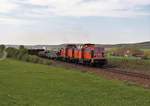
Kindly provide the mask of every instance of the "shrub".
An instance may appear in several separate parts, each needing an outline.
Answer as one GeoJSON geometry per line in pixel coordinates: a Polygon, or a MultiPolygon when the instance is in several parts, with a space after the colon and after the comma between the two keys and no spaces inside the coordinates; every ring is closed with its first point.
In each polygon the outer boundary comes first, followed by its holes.
{"type": "Polygon", "coordinates": [[[4,51],[5,49],[5,45],[0,45],[0,52],[4,51]]]}
{"type": "Polygon", "coordinates": [[[35,63],[39,63],[39,57],[33,55],[32,57],[31,55],[31,60],[32,58],[31,62],[35,63]]]}
{"type": "Polygon", "coordinates": [[[29,62],[29,56],[30,55],[26,54],[22,56],[21,60],[28,62],[29,62]]]}
{"type": "Polygon", "coordinates": [[[0,59],[3,55],[3,52],[0,52],[0,59]]]}
{"type": "Polygon", "coordinates": [[[51,63],[49,60],[43,59],[43,64],[48,65],[52,64],[51,63]]]}
{"type": "Polygon", "coordinates": [[[36,63],[48,65],[51,64],[51,61],[46,59],[41,58],[35,55],[29,55],[27,49],[24,48],[24,46],[20,46],[19,49],[14,48],[10,47],[6,49],[7,53],[8,53],[7,57],[16,59],[28,62],[36,63]]]}
{"type": "Polygon", "coordinates": [[[46,59],[44,59],[34,55],[24,55],[22,58],[23,61],[29,62],[42,64],[49,65],[51,64],[51,61],[46,59]]]}
{"type": "Polygon", "coordinates": [[[142,58],[146,59],[149,59],[150,57],[150,51],[145,51],[144,53],[144,57],[142,58]]]}
{"type": "Polygon", "coordinates": [[[7,58],[8,57],[16,58],[19,52],[16,48],[9,47],[6,49],[7,54],[7,58]]]}

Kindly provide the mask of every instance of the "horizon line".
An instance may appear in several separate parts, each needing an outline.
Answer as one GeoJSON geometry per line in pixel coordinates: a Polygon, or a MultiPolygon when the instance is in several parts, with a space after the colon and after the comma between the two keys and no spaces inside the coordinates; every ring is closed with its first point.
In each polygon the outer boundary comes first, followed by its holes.
{"type": "MultiPolygon", "coordinates": [[[[31,46],[35,46],[40,45],[38,46],[43,45],[57,45],[70,44],[87,44],[85,43],[68,43],[54,44],[12,44],[0,43],[0,45],[13,45],[20,46],[18,45],[31,46]]],[[[133,42],[121,43],[92,43],[90,44],[94,44],[107,45],[112,45],[125,44],[131,44],[144,43],[150,42],[150,40],[146,41],[133,42]]],[[[89,41],[88,43],[90,43],[89,41]]]]}

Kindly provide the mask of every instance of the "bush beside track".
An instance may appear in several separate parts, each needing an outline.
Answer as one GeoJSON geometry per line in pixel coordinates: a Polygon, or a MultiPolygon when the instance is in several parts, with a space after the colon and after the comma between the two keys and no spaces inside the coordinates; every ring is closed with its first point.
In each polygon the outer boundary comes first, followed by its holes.
{"type": "Polygon", "coordinates": [[[8,59],[9,58],[11,58],[24,61],[28,62],[37,63],[48,65],[52,63],[51,62],[50,60],[41,58],[35,55],[30,55],[29,56],[28,51],[25,47],[24,49],[24,46],[20,46],[19,49],[14,48],[10,47],[9,46],[6,50],[8,59]]]}

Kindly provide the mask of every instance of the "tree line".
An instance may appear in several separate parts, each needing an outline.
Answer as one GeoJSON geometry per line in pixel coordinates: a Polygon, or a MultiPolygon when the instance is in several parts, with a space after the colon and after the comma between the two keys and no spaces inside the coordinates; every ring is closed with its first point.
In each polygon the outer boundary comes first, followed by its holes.
{"type": "Polygon", "coordinates": [[[7,53],[7,58],[15,59],[24,61],[29,62],[36,63],[45,64],[49,64],[47,65],[51,64],[51,61],[50,60],[41,58],[35,55],[31,55],[28,53],[28,49],[27,49],[22,45],[21,44],[17,50],[17,48],[9,47],[5,48],[7,47],[4,45],[0,45],[0,52],[3,52],[5,50],[7,53]]]}

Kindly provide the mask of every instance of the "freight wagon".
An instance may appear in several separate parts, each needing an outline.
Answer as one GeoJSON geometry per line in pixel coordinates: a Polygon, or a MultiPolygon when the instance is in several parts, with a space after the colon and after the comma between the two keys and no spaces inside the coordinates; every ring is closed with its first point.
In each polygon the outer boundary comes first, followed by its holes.
{"type": "Polygon", "coordinates": [[[67,45],[63,48],[60,49],[60,51],[53,51],[37,50],[29,50],[29,53],[33,54],[34,53],[35,55],[38,54],[38,56],[51,59],[55,59],[73,63],[87,65],[98,66],[102,66],[106,64],[107,64],[107,60],[105,56],[105,52],[103,47],[96,47],[96,45],[92,44],[87,44],[79,45],[73,44],[69,44],[67,45]]]}

